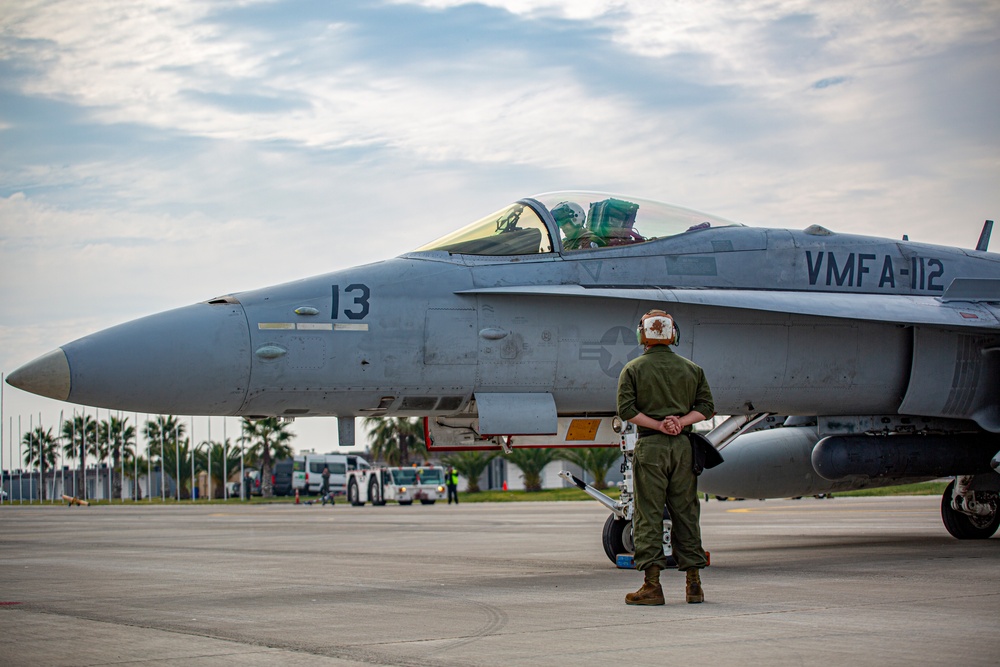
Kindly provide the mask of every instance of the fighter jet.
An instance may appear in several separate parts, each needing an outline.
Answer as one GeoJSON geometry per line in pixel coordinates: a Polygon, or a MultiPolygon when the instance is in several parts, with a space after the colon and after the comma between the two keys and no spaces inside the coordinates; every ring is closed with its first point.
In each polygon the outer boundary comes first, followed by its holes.
{"type": "MultiPolygon", "coordinates": [[[[845,234],[814,225],[801,230],[759,228],[655,201],[591,192],[555,192],[522,199],[400,257],[268,288],[235,293],[134,321],[73,341],[11,373],[9,384],[50,398],[129,412],[295,418],[336,415],[342,445],[353,446],[356,416],[424,416],[431,448],[620,445],[615,430],[616,383],[623,364],[641,353],[634,330],[641,314],[654,307],[670,312],[680,329],[677,351],[705,368],[720,414],[732,416],[707,436],[724,454],[725,463],[702,475],[700,488],[707,493],[752,498],[790,497],[954,476],[941,501],[946,529],[957,538],[988,538],[1000,524],[1000,476],[995,471],[1000,438],[1000,255],[988,252],[990,222],[973,250],[845,234]]],[[[628,509],[617,506],[605,527],[605,550],[621,549],[628,509]]]]}

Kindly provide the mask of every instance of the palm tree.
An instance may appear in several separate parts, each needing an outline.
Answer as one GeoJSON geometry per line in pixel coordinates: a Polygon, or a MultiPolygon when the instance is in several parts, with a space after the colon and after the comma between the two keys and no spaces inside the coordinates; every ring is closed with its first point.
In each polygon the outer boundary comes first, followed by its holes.
{"type": "Polygon", "coordinates": [[[97,434],[97,422],[89,415],[76,416],[71,420],[65,420],[62,425],[62,437],[65,442],[64,453],[77,462],[77,481],[74,485],[74,496],[85,497],[86,452],[91,442],[96,440],[97,434]]]}
{"type": "Polygon", "coordinates": [[[112,461],[112,498],[121,498],[122,482],[120,466],[123,458],[129,459],[134,452],[135,428],[127,424],[129,418],[122,419],[111,415],[109,420],[102,421],[98,428],[98,438],[103,452],[110,450],[112,461]]]}
{"type": "MultiPolygon", "coordinates": [[[[102,463],[108,459],[110,450],[107,443],[101,439],[101,423],[97,422],[95,432],[92,439],[87,443],[87,455],[93,457],[95,461],[94,468],[99,468],[102,463]]],[[[105,487],[101,480],[101,474],[99,470],[95,472],[95,483],[102,491],[105,487]]]]}
{"type": "Polygon", "coordinates": [[[132,499],[137,501],[142,499],[142,490],[140,486],[139,480],[151,466],[148,465],[146,457],[137,452],[131,457],[126,457],[125,462],[125,477],[132,479],[132,499]]]}
{"type": "Polygon", "coordinates": [[[163,449],[162,462],[167,475],[175,479],[179,499],[190,499],[192,489],[191,446],[189,437],[181,440],[169,441],[165,439],[165,445],[163,449]]]}
{"type": "Polygon", "coordinates": [[[519,448],[504,456],[507,460],[515,465],[521,470],[524,481],[526,491],[540,491],[542,488],[541,473],[544,468],[555,459],[556,450],[552,448],[519,448]]]}
{"type": "Polygon", "coordinates": [[[173,446],[175,440],[185,435],[186,431],[186,425],[173,415],[164,416],[159,414],[154,420],[148,420],[143,427],[142,431],[144,436],[150,443],[150,456],[155,463],[159,460],[161,453],[159,445],[162,437],[163,451],[169,445],[173,446]]]}
{"type": "Polygon", "coordinates": [[[133,431],[133,436],[130,446],[123,447],[121,466],[123,474],[122,484],[126,478],[132,481],[131,487],[131,496],[134,501],[140,499],[139,484],[139,478],[147,470],[145,457],[140,452],[140,448],[138,442],[138,422],[133,431]]]}
{"type": "Polygon", "coordinates": [[[442,462],[447,466],[453,467],[458,473],[467,479],[467,493],[476,493],[480,491],[478,482],[480,477],[489,463],[497,456],[499,452],[466,451],[450,454],[442,458],[442,462]]]}
{"type": "Polygon", "coordinates": [[[597,489],[607,489],[606,477],[608,472],[621,457],[621,450],[616,447],[595,447],[593,448],[567,449],[562,452],[560,456],[564,459],[579,466],[583,470],[591,474],[594,480],[592,485],[597,489]]]}
{"type": "MultiPolygon", "coordinates": [[[[177,465],[186,459],[177,456],[181,444],[179,440],[186,432],[186,425],[172,415],[165,416],[159,415],[153,420],[148,420],[143,427],[143,434],[150,445],[148,455],[150,462],[153,466],[161,465],[161,478],[164,473],[171,473],[171,477],[177,476],[177,465]],[[170,455],[169,466],[165,458],[170,455]]],[[[180,480],[177,481],[180,489],[180,480]]],[[[165,492],[161,491],[161,495],[165,492]]]]}
{"type": "Polygon", "coordinates": [[[240,452],[238,448],[234,448],[227,439],[225,443],[213,441],[203,441],[196,450],[195,459],[196,471],[209,471],[209,457],[211,462],[210,477],[210,484],[212,491],[211,498],[224,498],[224,489],[226,482],[226,477],[239,468],[240,460],[240,452]],[[202,448],[207,445],[207,449],[202,448]]]}
{"type": "Polygon", "coordinates": [[[58,440],[53,436],[51,428],[44,430],[40,425],[22,436],[22,443],[26,449],[24,453],[24,463],[26,467],[37,466],[40,472],[39,486],[40,492],[39,500],[46,501],[45,486],[45,474],[47,468],[54,468],[56,463],[56,455],[58,447],[58,440]]]}
{"type": "Polygon", "coordinates": [[[261,487],[262,497],[268,498],[273,496],[272,479],[272,460],[291,457],[293,453],[290,442],[296,435],[288,430],[289,422],[283,421],[276,417],[269,417],[264,419],[252,420],[244,418],[242,422],[242,434],[238,440],[249,445],[248,453],[252,462],[261,464],[261,487]]]}
{"type": "Polygon", "coordinates": [[[364,426],[369,429],[371,459],[385,461],[389,466],[408,465],[412,456],[425,461],[427,454],[422,422],[418,419],[405,418],[365,417],[364,426]]]}

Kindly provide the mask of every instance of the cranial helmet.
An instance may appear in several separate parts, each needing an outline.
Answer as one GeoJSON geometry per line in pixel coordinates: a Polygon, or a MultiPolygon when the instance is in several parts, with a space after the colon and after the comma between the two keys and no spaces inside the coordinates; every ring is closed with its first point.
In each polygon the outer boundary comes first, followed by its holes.
{"type": "Polygon", "coordinates": [[[677,344],[679,337],[677,329],[671,316],[662,310],[651,310],[644,314],[641,319],[636,331],[638,343],[645,346],[677,344]]]}
{"type": "Polygon", "coordinates": [[[585,221],[585,212],[581,206],[573,202],[561,202],[554,207],[551,212],[558,226],[562,226],[568,223],[578,226],[582,226],[585,221]]]}

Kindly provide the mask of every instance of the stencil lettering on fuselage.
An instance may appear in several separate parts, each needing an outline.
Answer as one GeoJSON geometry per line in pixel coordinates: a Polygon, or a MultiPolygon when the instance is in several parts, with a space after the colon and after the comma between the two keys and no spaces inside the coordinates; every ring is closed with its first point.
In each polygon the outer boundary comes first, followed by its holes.
{"type": "Polygon", "coordinates": [[[805,255],[810,286],[821,285],[836,287],[893,289],[907,286],[913,290],[944,291],[945,261],[935,258],[912,256],[906,266],[899,266],[893,263],[894,256],[886,254],[864,253],[837,253],[830,251],[820,251],[816,253],[806,250],[805,255]]]}

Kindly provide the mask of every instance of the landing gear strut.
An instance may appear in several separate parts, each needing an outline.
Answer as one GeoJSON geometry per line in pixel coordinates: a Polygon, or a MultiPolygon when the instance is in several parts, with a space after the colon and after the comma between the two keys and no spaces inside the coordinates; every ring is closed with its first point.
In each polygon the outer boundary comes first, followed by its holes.
{"type": "MultiPolygon", "coordinates": [[[[613,512],[605,522],[602,537],[603,547],[608,558],[619,567],[627,569],[634,567],[633,560],[634,548],[632,521],[634,509],[633,459],[637,435],[634,425],[618,421],[614,428],[621,437],[620,447],[624,458],[622,466],[623,481],[619,483],[620,493],[619,499],[615,500],[566,471],[558,473],[561,478],[572,483],[613,512]]],[[[664,537],[663,544],[669,567],[675,567],[670,540],[670,529],[671,523],[666,508],[664,508],[664,537]]]]}
{"type": "Polygon", "coordinates": [[[634,543],[632,537],[632,519],[634,511],[634,492],[632,470],[634,451],[637,435],[634,425],[622,421],[616,417],[612,428],[620,435],[620,448],[624,458],[622,466],[623,481],[619,483],[620,494],[617,500],[611,498],[602,492],[589,485],[568,471],[560,471],[559,476],[564,480],[572,483],[613,512],[605,523],[602,539],[605,552],[609,559],[619,567],[632,567],[631,556],[634,552],[634,543]],[[619,555],[627,556],[619,563],[619,555]]]}
{"type": "MultiPolygon", "coordinates": [[[[632,519],[634,512],[633,462],[635,446],[638,439],[637,430],[632,423],[623,422],[617,415],[612,422],[613,429],[620,437],[620,446],[623,456],[622,469],[623,481],[619,483],[620,493],[619,499],[615,500],[584,482],[568,471],[560,471],[559,476],[564,480],[572,483],[610,510],[612,514],[606,521],[602,536],[605,553],[619,568],[633,568],[634,542],[632,532],[632,519]]],[[[732,416],[709,433],[707,437],[714,446],[720,446],[747,428],[751,427],[767,417],[767,413],[732,416]]],[[[668,512],[664,507],[664,550],[669,566],[676,567],[671,548],[671,522],[668,512]]]]}

